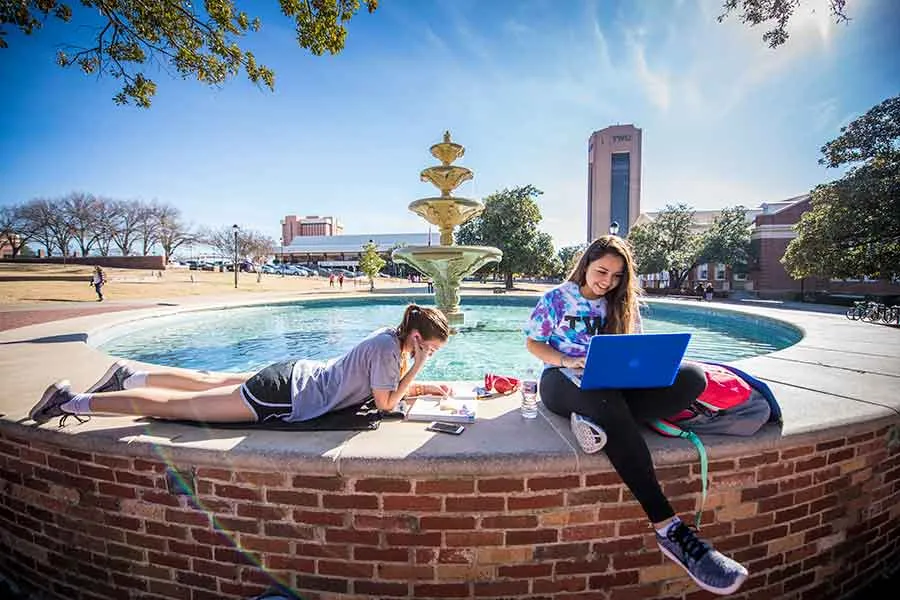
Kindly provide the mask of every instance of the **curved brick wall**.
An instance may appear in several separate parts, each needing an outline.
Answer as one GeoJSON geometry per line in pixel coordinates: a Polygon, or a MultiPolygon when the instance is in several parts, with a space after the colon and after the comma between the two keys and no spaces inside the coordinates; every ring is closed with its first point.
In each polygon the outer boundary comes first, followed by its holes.
{"type": "MultiPolygon", "coordinates": [[[[121,454],[68,449],[53,444],[65,436],[3,423],[0,427],[0,566],[20,580],[61,599],[171,598],[197,600],[250,597],[264,590],[273,576],[299,590],[304,598],[369,597],[623,599],[708,597],[659,553],[642,511],[613,472],[501,474],[487,476],[359,477],[320,473],[231,470],[221,465],[178,463],[181,474],[194,472],[195,497],[172,495],[179,481],[167,478],[165,462],[125,455],[127,444],[109,446],[121,454]]],[[[900,558],[900,448],[890,440],[898,426],[895,420],[787,439],[784,447],[727,458],[727,447],[716,447],[710,467],[711,488],[702,533],[750,567],[751,577],[736,598],[838,598],[858,590],[900,558]]],[[[659,476],[678,511],[691,512],[700,486],[697,461],[661,467],[659,476]]]]}

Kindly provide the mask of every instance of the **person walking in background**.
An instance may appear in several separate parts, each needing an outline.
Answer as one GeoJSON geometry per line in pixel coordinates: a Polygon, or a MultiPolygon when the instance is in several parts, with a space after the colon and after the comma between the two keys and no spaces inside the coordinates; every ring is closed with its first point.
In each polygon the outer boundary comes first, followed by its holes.
{"type": "Polygon", "coordinates": [[[705,297],[706,301],[712,301],[714,296],[714,287],[712,283],[708,282],[705,289],[705,297]]]}
{"type": "Polygon", "coordinates": [[[106,282],[106,277],[104,272],[100,266],[95,266],[91,281],[91,284],[94,288],[98,297],[98,302],[102,302],[104,299],[102,289],[106,282]]]}
{"type": "Polygon", "coordinates": [[[329,276],[329,286],[333,288],[334,286],[335,281],[335,277],[334,273],[330,273],[329,276]]]}
{"type": "Polygon", "coordinates": [[[340,289],[344,288],[343,287],[344,278],[344,274],[342,273],[341,272],[338,276],[338,281],[340,289]]]}
{"type": "Polygon", "coordinates": [[[593,335],[643,333],[638,301],[640,293],[630,246],[619,236],[609,235],[596,239],[585,251],[566,281],[545,293],[537,303],[525,328],[527,350],[545,364],[540,380],[540,395],[547,409],[569,419],[576,439],[584,452],[593,453],[604,450],[611,464],[643,509],[655,530],[657,544],[662,552],[680,566],[704,589],[722,595],[735,592],[749,575],[744,566],[718,552],[678,517],[661,489],[641,426],[644,422],[676,414],[688,407],[706,389],[705,373],[696,365],[682,364],[672,385],[664,388],[583,390],[562,373],[561,368],[584,368],[588,345],[593,335]]]}

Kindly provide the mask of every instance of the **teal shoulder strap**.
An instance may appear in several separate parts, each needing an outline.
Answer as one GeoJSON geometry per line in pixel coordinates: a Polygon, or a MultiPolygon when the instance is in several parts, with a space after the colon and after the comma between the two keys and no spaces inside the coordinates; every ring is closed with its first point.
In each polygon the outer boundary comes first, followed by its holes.
{"type": "Polygon", "coordinates": [[[691,441],[697,449],[700,457],[702,489],[701,496],[701,504],[697,511],[695,519],[695,526],[699,529],[701,525],[701,515],[707,498],[708,466],[708,460],[705,448],[698,436],[693,431],[686,431],[684,437],[691,441]]]}
{"type": "Polygon", "coordinates": [[[663,435],[683,438],[688,440],[696,447],[699,454],[701,467],[701,483],[702,487],[701,496],[701,502],[695,517],[695,525],[699,530],[701,523],[701,515],[707,498],[708,488],[708,457],[704,446],[700,439],[694,432],[683,429],[677,425],[668,421],[658,419],[650,422],[650,427],[663,435]]]}

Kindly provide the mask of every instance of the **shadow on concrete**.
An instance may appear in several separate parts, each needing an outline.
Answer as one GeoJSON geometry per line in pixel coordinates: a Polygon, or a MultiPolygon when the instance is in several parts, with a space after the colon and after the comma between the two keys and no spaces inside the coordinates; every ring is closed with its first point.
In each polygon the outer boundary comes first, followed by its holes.
{"type": "Polygon", "coordinates": [[[0,345],[26,344],[33,343],[41,344],[44,343],[58,343],[81,342],[86,342],[88,338],[87,333],[71,333],[69,334],[64,334],[24,340],[9,341],[0,343],[0,345]]]}
{"type": "Polygon", "coordinates": [[[80,304],[88,304],[95,303],[98,301],[95,299],[83,299],[61,298],[37,298],[32,301],[37,302],[62,302],[80,304]]]}

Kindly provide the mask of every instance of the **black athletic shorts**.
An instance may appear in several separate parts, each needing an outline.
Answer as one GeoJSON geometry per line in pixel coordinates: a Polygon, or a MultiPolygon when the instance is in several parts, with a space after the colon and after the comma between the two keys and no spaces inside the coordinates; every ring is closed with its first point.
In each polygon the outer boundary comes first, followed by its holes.
{"type": "Polygon", "coordinates": [[[241,395],[247,405],[255,414],[258,422],[262,422],[286,418],[292,414],[292,392],[291,377],[295,361],[271,364],[255,374],[241,386],[241,395]]]}

